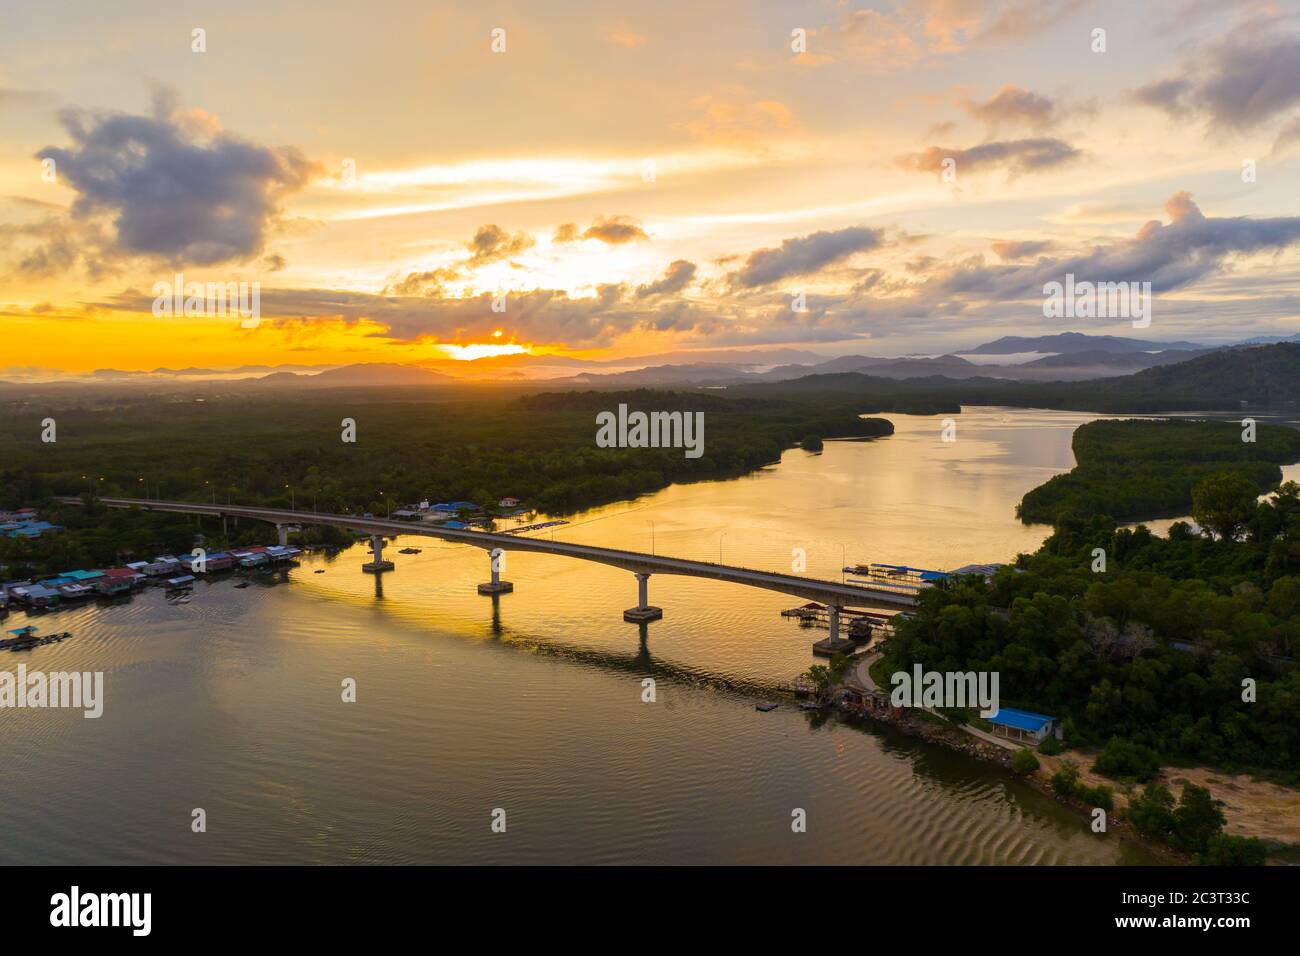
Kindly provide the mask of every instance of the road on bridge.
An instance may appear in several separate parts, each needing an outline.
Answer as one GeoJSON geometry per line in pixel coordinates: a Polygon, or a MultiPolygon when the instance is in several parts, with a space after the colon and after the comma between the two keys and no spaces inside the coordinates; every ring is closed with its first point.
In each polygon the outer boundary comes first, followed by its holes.
{"type": "MultiPolygon", "coordinates": [[[[445,528],[438,526],[348,515],[231,505],[190,503],[144,499],[98,498],[97,502],[109,507],[254,519],[281,526],[306,524],[329,525],[362,531],[372,536],[421,535],[470,545],[489,551],[524,551],[559,555],[611,565],[639,575],[670,574],[719,580],[775,591],[826,604],[831,608],[856,607],[900,611],[915,607],[915,597],[905,593],[774,572],[638,552],[505,534],[445,528]]],[[[59,497],[60,502],[79,505],[81,498],[59,497]]],[[[640,607],[646,606],[643,578],[640,607]]],[[[381,541],[375,544],[377,561],[380,557],[381,541]]]]}

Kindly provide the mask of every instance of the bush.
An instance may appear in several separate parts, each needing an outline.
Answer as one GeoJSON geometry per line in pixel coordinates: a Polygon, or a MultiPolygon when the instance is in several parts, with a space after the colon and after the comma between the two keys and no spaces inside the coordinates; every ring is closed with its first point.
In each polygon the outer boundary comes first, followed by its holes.
{"type": "Polygon", "coordinates": [[[1114,807],[1113,790],[1108,786],[1102,785],[1090,788],[1081,788],[1080,799],[1094,807],[1098,807],[1109,813],[1113,811],[1114,807]]]}
{"type": "Polygon", "coordinates": [[[1079,778],[1079,769],[1077,764],[1072,761],[1066,760],[1058,771],[1051,776],[1050,783],[1052,790],[1058,795],[1064,797],[1074,797],[1080,790],[1079,778]]]}
{"type": "Polygon", "coordinates": [[[1139,833],[1150,838],[1167,839],[1173,831],[1174,825],[1173,807],[1174,799],[1167,788],[1159,784],[1148,784],[1139,796],[1130,801],[1128,815],[1139,833]]]}
{"type": "Polygon", "coordinates": [[[1210,838],[1206,850],[1195,857],[1195,861],[1198,865],[1209,866],[1265,866],[1267,854],[1265,844],[1258,839],[1226,835],[1220,833],[1210,838]]]}
{"type": "Polygon", "coordinates": [[[1037,771],[1040,767],[1040,763],[1033,751],[1026,749],[1021,749],[1014,754],[1011,763],[1011,768],[1017,775],[1026,776],[1037,771]]]}
{"type": "Polygon", "coordinates": [[[1220,834],[1226,820],[1217,803],[1206,788],[1189,784],[1184,787],[1178,806],[1173,812],[1173,834],[1171,842],[1175,847],[1185,852],[1199,854],[1206,852],[1212,839],[1220,834]]]}
{"type": "Polygon", "coordinates": [[[1048,736],[1038,747],[1038,751],[1043,754],[1049,756],[1056,756],[1064,752],[1064,744],[1052,736],[1048,736]]]}
{"type": "Polygon", "coordinates": [[[1160,764],[1158,756],[1150,748],[1113,736],[1105,746],[1092,767],[1096,772],[1114,779],[1133,778],[1141,782],[1149,781],[1159,770],[1160,764]]]}

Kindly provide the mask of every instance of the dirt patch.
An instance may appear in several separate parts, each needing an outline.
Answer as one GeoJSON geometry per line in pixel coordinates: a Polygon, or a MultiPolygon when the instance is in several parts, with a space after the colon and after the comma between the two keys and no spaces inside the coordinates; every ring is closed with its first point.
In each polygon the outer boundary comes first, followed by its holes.
{"type": "MultiPolygon", "coordinates": [[[[1189,783],[1209,789],[1214,798],[1223,802],[1222,809],[1226,819],[1224,831],[1231,835],[1258,838],[1272,844],[1300,845],[1300,790],[1254,779],[1244,775],[1229,775],[1206,768],[1163,768],[1155,781],[1166,785],[1177,800],[1184,785],[1189,783]]],[[[1089,787],[1105,785],[1114,789],[1116,809],[1127,809],[1128,797],[1116,782],[1090,770],[1097,753],[1071,752],[1060,756],[1038,755],[1041,765],[1040,775],[1046,780],[1059,769],[1063,760],[1072,759],[1079,765],[1081,782],[1089,787]]],[[[1142,788],[1139,784],[1132,791],[1136,795],[1142,788]]]]}

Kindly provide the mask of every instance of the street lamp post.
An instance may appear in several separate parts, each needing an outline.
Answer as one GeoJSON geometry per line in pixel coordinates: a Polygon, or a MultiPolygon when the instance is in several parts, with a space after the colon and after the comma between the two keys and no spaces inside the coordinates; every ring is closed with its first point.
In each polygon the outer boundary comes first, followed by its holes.
{"type": "Polygon", "coordinates": [[[719,541],[719,559],[718,563],[721,564],[723,563],[723,549],[722,551],[723,540],[725,537],[726,531],[724,531],[720,534],[719,541]]]}

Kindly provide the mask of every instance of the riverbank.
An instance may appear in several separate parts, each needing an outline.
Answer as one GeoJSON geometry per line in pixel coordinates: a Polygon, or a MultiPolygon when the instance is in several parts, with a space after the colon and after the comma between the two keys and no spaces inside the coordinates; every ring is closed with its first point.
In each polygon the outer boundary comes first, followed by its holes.
{"type": "MultiPolygon", "coordinates": [[[[1187,784],[1207,788],[1220,803],[1226,820],[1223,832],[1232,836],[1256,838],[1267,844],[1271,856],[1292,860],[1300,858],[1300,791],[1240,774],[1226,774],[1207,767],[1162,768],[1152,782],[1162,784],[1176,794],[1187,784]]],[[[846,688],[868,695],[887,692],[870,671],[882,657],[877,650],[859,656],[835,695],[840,709],[863,719],[882,722],[908,735],[917,737],[1012,771],[1012,757],[1021,748],[1008,742],[996,741],[972,727],[956,725],[930,712],[898,708],[871,709],[847,704],[839,690],[846,688]]],[[[1079,767],[1079,783],[1085,787],[1107,786],[1114,791],[1114,811],[1108,815],[1108,832],[1116,832],[1175,862],[1190,863],[1190,858],[1138,833],[1126,819],[1130,798],[1140,793],[1141,785],[1125,788],[1092,769],[1096,751],[1073,751],[1059,755],[1048,755],[1034,750],[1040,769],[1018,777],[1047,796],[1089,818],[1093,808],[1058,796],[1049,785],[1052,777],[1069,759],[1079,767]]]]}

